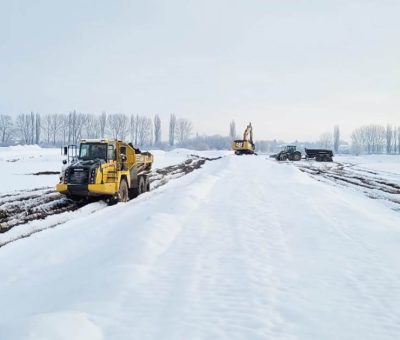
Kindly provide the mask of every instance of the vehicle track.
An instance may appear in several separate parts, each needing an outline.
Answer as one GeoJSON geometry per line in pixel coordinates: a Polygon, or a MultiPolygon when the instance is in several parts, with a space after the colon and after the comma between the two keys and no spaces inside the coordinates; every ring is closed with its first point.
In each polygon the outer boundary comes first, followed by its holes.
{"type": "MultiPolygon", "coordinates": [[[[73,201],[60,194],[50,187],[45,187],[0,195],[0,234],[4,233],[17,226],[35,220],[44,219],[48,216],[76,210],[92,202],[92,200],[73,201]]],[[[153,170],[150,176],[150,182],[152,185],[152,189],[158,188],[173,179],[181,177],[199,168],[208,161],[212,161],[220,158],[208,158],[192,155],[190,159],[178,164],[158,169],[153,170]]]]}
{"type": "Polygon", "coordinates": [[[390,203],[391,207],[396,211],[400,211],[400,175],[392,173],[376,172],[358,167],[354,164],[344,163],[331,163],[328,165],[324,165],[314,162],[303,162],[295,164],[301,171],[308,174],[312,177],[320,181],[331,182],[342,186],[349,187],[362,192],[369,197],[375,199],[383,200],[390,203]]]}

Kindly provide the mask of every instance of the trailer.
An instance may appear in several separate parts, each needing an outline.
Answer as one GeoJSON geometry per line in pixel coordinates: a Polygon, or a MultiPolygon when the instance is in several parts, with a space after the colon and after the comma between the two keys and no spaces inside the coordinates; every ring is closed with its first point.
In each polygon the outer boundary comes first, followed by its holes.
{"type": "Polygon", "coordinates": [[[315,159],[316,161],[325,162],[332,162],[333,160],[333,154],[332,150],[324,149],[309,149],[305,148],[306,159],[315,159]]]}

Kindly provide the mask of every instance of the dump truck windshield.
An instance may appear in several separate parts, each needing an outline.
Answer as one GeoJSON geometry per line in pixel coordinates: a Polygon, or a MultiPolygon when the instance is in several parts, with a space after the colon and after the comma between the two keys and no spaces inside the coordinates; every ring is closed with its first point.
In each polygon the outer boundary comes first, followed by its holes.
{"type": "Polygon", "coordinates": [[[94,143],[92,144],[85,143],[80,145],[79,159],[84,160],[89,160],[102,159],[106,161],[107,159],[107,144],[94,143]]]}

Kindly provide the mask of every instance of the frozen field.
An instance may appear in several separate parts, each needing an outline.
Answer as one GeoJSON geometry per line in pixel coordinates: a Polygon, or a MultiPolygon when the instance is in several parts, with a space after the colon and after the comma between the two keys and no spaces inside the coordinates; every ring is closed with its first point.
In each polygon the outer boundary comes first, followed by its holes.
{"type": "Polygon", "coordinates": [[[400,155],[364,155],[362,156],[339,156],[335,157],[335,161],[339,162],[343,162],[357,165],[357,167],[384,172],[400,174],[400,155]]]}
{"type": "MultiPolygon", "coordinates": [[[[202,167],[187,174],[173,170],[164,185],[127,203],[109,207],[99,201],[73,211],[31,222],[39,225],[52,224],[52,228],[0,247],[0,339],[95,339],[374,339],[396,339],[400,333],[400,247],[400,215],[396,201],[400,195],[398,159],[388,162],[378,158],[338,158],[337,163],[325,164],[313,162],[279,163],[264,156],[238,156],[217,152],[200,153],[182,149],[169,152],[155,152],[157,168],[163,168],[193,158],[193,153],[208,157],[224,156],[217,160],[205,162],[202,167]]],[[[0,151],[0,171],[13,170],[12,178],[36,171],[57,170],[62,161],[57,150],[39,151],[37,158],[21,157],[15,162],[7,162],[6,150],[0,151]],[[21,163],[33,168],[25,170],[21,163]]],[[[18,232],[25,225],[17,225],[0,236],[18,232]]],[[[155,171],[153,185],[162,182],[155,171]]],[[[29,180],[24,188],[21,182],[19,189],[31,189],[29,180]]]]}

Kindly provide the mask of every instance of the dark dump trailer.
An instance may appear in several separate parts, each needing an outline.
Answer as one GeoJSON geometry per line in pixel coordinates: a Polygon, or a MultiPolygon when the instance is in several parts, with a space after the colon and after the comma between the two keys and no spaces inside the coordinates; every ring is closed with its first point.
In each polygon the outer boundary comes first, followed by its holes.
{"type": "Polygon", "coordinates": [[[332,162],[333,160],[333,154],[332,150],[322,149],[307,149],[306,147],[305,151],[307,160],[308,159],[314,159],[317,161],[328,162],[332,162]]]}

